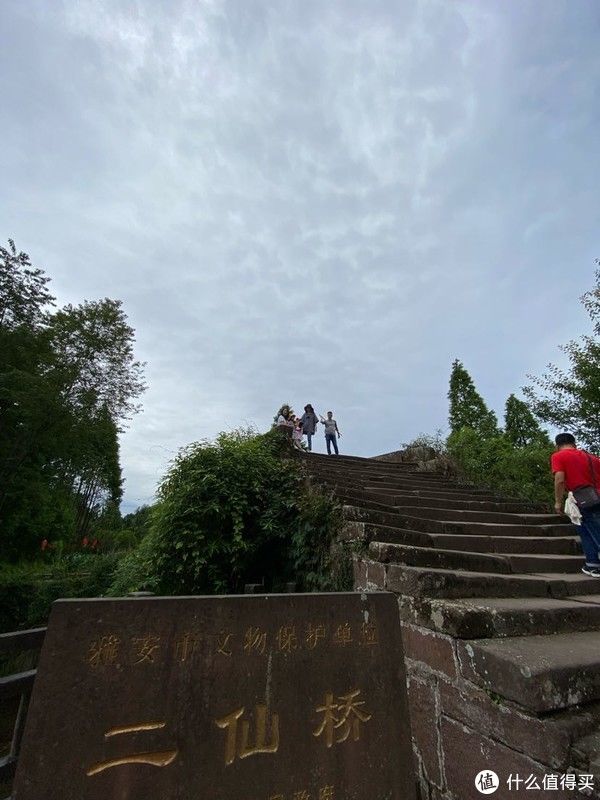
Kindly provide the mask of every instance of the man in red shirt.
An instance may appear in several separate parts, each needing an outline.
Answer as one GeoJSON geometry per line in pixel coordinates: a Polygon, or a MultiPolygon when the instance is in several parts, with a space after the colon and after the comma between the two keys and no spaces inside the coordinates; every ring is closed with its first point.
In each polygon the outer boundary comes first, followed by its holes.
{"type": "MultiPolygon", "coordinates": [[[[551,457],[551,468],[554,475],[555,499],[555,509],[557,514],[563,514],[563,500],[565,492],[572,491],[583,486],[595,486],[600,493],[600,459],[577,448],[575,439],[571,434],[561,433],[554,439],[558,450],[551,457]]],[[[578,528],[586,561],[582,571],[594,577],[600,577],[600,505],[587,509],[581,509],[582,523],[578,528]]]]}

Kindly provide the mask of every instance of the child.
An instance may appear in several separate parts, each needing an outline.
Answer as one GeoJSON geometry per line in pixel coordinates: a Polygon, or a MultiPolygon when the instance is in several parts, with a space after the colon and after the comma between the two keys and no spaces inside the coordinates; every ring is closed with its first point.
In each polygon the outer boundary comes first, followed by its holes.
{"type": "Polygon", "coordinates": [[[298,449],[302,449],[303,427],[301,420],[298,418],[294,418],[293,439],[293,443],[298,449]]]}

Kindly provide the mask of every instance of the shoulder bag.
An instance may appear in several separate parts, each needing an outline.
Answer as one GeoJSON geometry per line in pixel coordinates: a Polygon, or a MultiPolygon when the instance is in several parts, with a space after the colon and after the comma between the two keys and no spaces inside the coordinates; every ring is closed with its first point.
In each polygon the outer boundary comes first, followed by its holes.
{"type": "Polygon", "coordinates": [[[596,481],[595,478],[593,461],[589,453],[586,453],[589,462],[592,484],[582,486],[573,490],[573,495],[580,511],[586,511],[600,506],[600,495],[597,490],[595,485],[596,481]]]}

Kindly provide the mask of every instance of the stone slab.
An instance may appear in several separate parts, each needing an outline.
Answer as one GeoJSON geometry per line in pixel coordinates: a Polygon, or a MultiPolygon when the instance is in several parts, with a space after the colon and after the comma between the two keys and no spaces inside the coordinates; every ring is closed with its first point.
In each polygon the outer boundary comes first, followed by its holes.
{"type": "MultiPolygon", "coordinates": [[[[572,734],[570,719],[563,719],[561,714],[556,715],[559,719],[543,720],[534,715],[527,715],[519,711],[512,705],[493,701],[486,692],[466,682],[461,686],[440,682],[439,687],[441,708],[444,715],[469,727],[478,733],[491,738],[552,768],[566,771],[569,766],[569,759],[572,734]]],[[[587,730],[592,730],[595,720],[586,715],[587,730]]]]}
{"type": "Polygon", "coordinates": [[[595,631],[539,636],[517,637],[505,639],[457,641],[457,652],[463,677],[503,697],[514,701],[525,708],[538,713],[561,709],[600,699],[600,632],[595,631]]]}
{"type": "Polygon", "coordinates": [[[401,637],[396,598],[388,593],[354,594],[328,594],[58,601],[53,608],[32,697],[16,780],[14,800],[146,800],[154,798],[196,800],[415,800],[415,782],[401,637]]]}
{"type": "Polygon", "coordinates": [[[440,599],[422,600],[413,604],[412,617],[416,624],[423,625],[459,638],[490,638],[600,630],[600,608],[598,604],[542,597],[536,598],[491,598],[466,598],[455,600],[440,599]]]}
{"type": "Polygon", "coordinates": [[[476,789],[475,778],[482,771],[493,770],[500,780],[491,782],[499,789],[490,796],[503,800],[514,798],[534,797],[539,800],[571,800],[572,796],[560,791],[542,790],[544,773],[548,772],[543,766],[527,756],[517,752],[475,731],[464,725],[442,716],[440,727],[441,731],[446,787],[451,797],[457,800],[474,800],[485,795],[476,789]],[[522,779],[519,789],[508,789],[507,781],[511,775],[520,775],[522,779]],[[525,787],[525,780],[532,775],[539,785],[538,790],[528,791],[525,787]]]}
{"type": "Polygon", "coordinates": [[[582,595],[573,597],[568,599],[578,602],[589,604],[600,605],[600,595],[596,594],[589,594],[587,595],[582,595]]]}

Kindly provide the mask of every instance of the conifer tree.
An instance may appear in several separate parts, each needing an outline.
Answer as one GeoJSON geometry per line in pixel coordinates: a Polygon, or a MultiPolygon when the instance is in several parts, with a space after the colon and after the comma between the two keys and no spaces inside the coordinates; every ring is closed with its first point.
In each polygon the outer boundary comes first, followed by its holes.
{"type": "Polygon", "coordinates": [[[453,362],[448,397],[450,402],[449,417],[449,424],[452,434],[464,428],[470,428],[483,438],[487,438],[499,434],[497,419],[495,413],[488,409],[483,399],[476,389],[473,380],[462,363],[458,359],[453,362]]]}
{"type": "Polygon", "coordinates": [[[505,435],[512,444],[517,447],[525,447],[536,444],[541,445],[549,445],[550,441],[547,432],[541,428],[528,405],[511,393],[506,402],[505,409],[505,435]]]}

